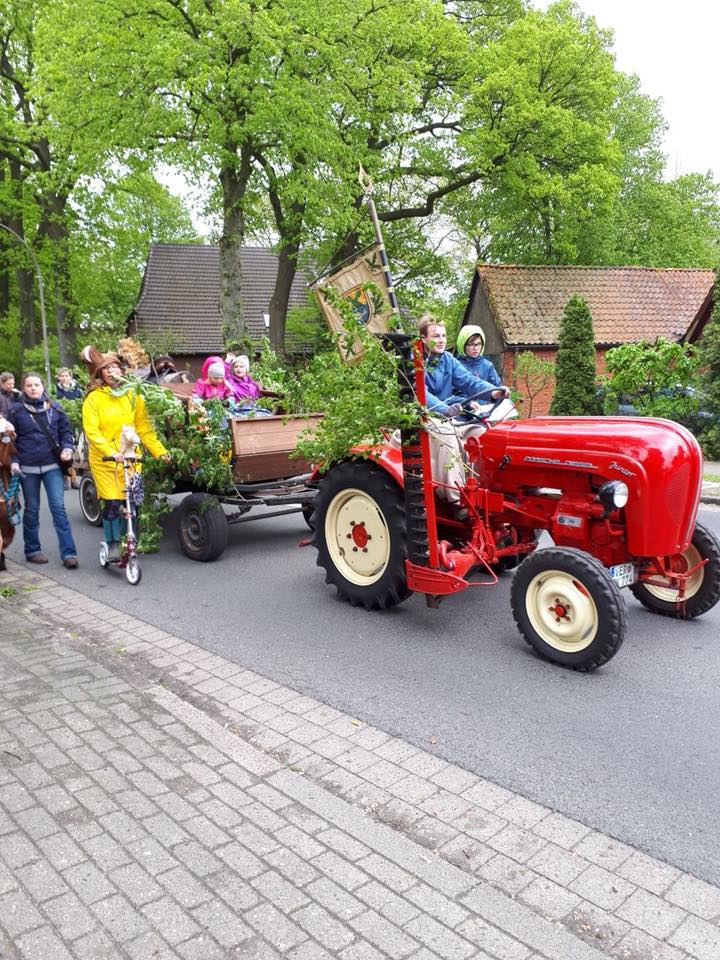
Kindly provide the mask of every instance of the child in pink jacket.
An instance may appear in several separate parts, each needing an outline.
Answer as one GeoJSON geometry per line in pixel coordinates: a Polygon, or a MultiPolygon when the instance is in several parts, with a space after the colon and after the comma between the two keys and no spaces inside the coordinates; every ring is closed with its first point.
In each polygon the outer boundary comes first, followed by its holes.
{"type": "Polygon", "coordinates": [[[233,391],[225,378],[225,366],[221,357],[211,356],[204,361],[201,371],[201,377],[196,382],[193,388],[193,395],[203,400],[213,399],[226,400],[233,400],[233,391]]]}

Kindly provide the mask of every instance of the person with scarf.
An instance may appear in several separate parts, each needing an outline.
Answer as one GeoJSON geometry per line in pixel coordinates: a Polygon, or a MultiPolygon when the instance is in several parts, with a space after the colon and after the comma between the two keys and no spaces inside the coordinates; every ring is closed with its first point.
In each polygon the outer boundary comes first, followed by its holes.
{"type": "Polygon", "coordinates": [[[123,375],[119,360],[114,354],[102,354],[95,347],[87,346],[81,353],[81,358],[88,367],[90,375],[89,391],[82,408],[82,422],[89,449],[88,460],[98,497],[101,503],[103,528],[109,559],[118,559],[120,555],[120,543],[124,530],[122,512],[124,492],[124,481],[121,463],[123,458],[119,451],[122,428],[127,425],[134,428],[150,456],[169,459],[169,453],[156,435],[148,416],[144,399],[132,389],[123,392],[117,391],[123,375]],[[111,457],[112,461],[104,461],[103,457],[111,457]]]}
{"type": "Polygon", "coordinates": [[[48,558],[42,551],[39,534],[40,491],[44,487],[58,540],[60,557],[65,567],[72,570],[78,567],[77,552],[64,502],[64,477],[59,461],[70,464],[73,453],[73,434],[68,418],[61,406],[47,396],[43,379],[37,373],[26,373],[22,379],[20,400],[11,407],[11,419],[15,429],[15,450],[11,464],[12,473],[20,476],[25,505],[23,517],[24,552],[27,562],[38,564],[48,563],[48,558]]]}

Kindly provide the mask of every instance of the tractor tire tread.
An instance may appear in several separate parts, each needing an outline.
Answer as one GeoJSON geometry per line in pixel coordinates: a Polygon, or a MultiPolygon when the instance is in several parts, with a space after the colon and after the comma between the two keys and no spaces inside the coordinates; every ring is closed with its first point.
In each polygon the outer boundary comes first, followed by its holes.
{"type": "Polygon", "coordinates": [[[696,522],[693,538],[693,543],[697,546],[701,556],[709,560],[705,568],[715,572],[707,581],[704,579],[698,593],[681,607],[659,599],[648,593],[641,583],[631,586],[630,590],[638,601],[647,609],[656,614],[679,620],[689,620],[697,618],[712,609],[720,599],[720,544],[712,532],[700,522],[696,522]]]}
{"type": "Polygon", "coordinates": [[[603,606],[606,616],[606,639],[600,644],[592,657],[577,663],[556,661],[569,668],[578,672],[591,672],[609,662],[617,652],[622,644],[627,626],[627,613],[625,604],[618,588],[606,575],[606,569],[597,559],[581,550],[564,548],[550,548],[530,554],[522,563],[514,575],[511,587],[511,605],[514,620],[526,643],[536,652],[545,659],[552,659],[530,641],[526,634],[522,613],[525,607],[524,596],[520,594],[524,579],[534,576],[536,566],[541,569],[549,554],[559,555],[561,562],[563,557],[572,556],[582,572],[592,579],[596,579],[601,599],[605,601],[603,606]]]}
{"type": "Polygon", "coordinates": [[[401,603],[411,595],[405,580],[406,533],[404,504],[400,498],[402,494],[397,485],[383,469],[365,461],[343,463],[333,467],[322,482],[314,504],[312,545],[317,549],[316,564],[325,570],[325,582],[336,587],[338,599],[348,602],[353,607],[363,606],[367,611],[384,610],[401,603]],[[355,585],[346,580],[335,567],[330,557],[324,537],[325,513],[332,498],[345,487],[359,486],[358,469],[363,471],[365,481],[371,488],[371,495],[380,501],[391,541],[391,555],[388,567],[380,581],[366,588],[355,585]],[[398,542],[402,544],[398,554],[396,547],[398,542]]]}

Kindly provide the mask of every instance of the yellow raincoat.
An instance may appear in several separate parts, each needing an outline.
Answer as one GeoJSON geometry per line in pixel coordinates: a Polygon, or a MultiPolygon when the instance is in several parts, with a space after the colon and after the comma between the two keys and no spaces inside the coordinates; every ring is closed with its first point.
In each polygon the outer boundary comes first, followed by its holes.
{"type": "Polygon", "coordinates": [[[83,402],[82,415],[83,429],[89,445],[89,464],[99,499],[118,500],[123,498],[123,478],[121,466],[115,462],[103,462],[102,456],[112,456],[118,453],[121,430],[124,425],[133,426],[147,450],[153,457],[159,457],[168,452],[156,435],[148,417],[144,400],[141,396],[128,392],[120,396],[113,396],[108,386],[94,388],[83,402]]]}

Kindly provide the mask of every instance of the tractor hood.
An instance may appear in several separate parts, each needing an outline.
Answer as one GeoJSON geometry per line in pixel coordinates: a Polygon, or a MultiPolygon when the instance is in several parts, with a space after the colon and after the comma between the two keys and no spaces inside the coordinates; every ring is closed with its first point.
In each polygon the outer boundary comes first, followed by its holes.
{"type": "Polygon", "coordinates": [[[687,429],[671,421],[659,419],[619,417],[543,417],[495,424],[479,440],[483,458],[478,466],[484,484],[493,489],[508,489],[512,487],[579,488],[591,474],[594,483],[620,479],[628,485],[630,496],[626,510],[629,548],[636,556],[655,556],[684,549],[694,530],[702,479],[703,459],[698,442],[687,429]]]}

